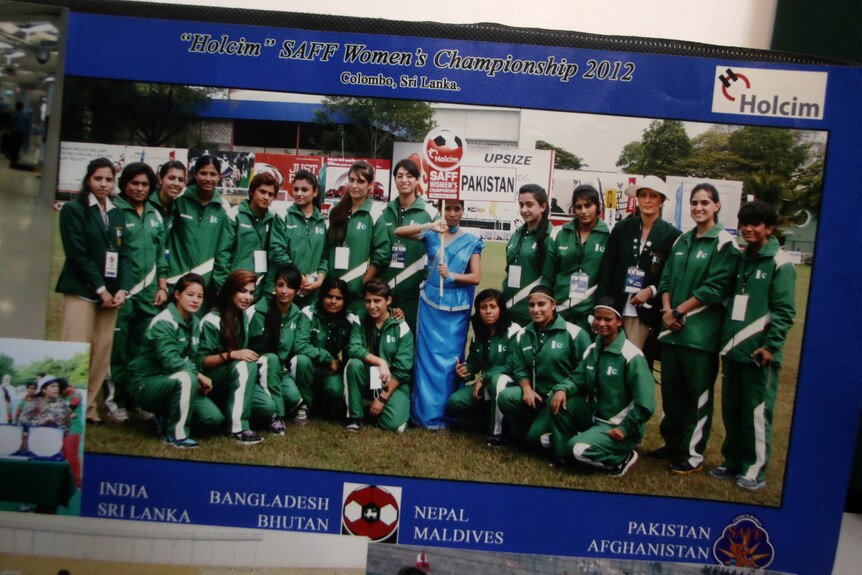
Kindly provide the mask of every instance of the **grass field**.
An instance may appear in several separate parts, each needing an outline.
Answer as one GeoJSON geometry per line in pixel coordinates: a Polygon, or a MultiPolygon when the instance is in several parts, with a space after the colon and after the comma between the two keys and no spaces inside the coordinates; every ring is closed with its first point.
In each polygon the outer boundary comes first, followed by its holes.
{"type": "MultiPolygon", "coordinates": [[[[95,452],[241,464],[323,469],[402,476],[485,482],[726,501],[780,507],[782,493],[811,270],[810,266],[797,266],[797,319],[788,337],[773,425],[773,453],[767,476],[767,488],[754,493],[738,489],[732,482],[713,479],[705,473],[684,477],[673,476],[665,468],[666,463],[642,458],[626,477],[615,478],[597,474],[579,474],[550,468],[544,457],[512,447],[493,449],[485,445],[483,432],[467,428],[446,433],[435,433],[412,428],[400,435],[383,432],[368,426],[359,434],[349,433],[336,423],[314,419],[305,427],[289,426],[286,437],[267,436],[264,444],[244,448],[221,436],[202,437],[201,449],[187,452],[164,446],[155,436],[150,424],[133,420],[121,425],[107,425],[87,431],[86,451],[95,452]]],[[[479,288],[501,286],[503,278],[504,243],[487,243],[483,257],[483,280],[479,288]]],[[[716,402],[712,434],[706,453],[706,468],[721,464],[720,446],[725,436],[721,421],[720,378],[715,388],[716,402]]],[[[646,437],[639,450],[645,452],[658,447],[662,442],[658,430],[660,415],[658,411],[649,422],[646,437]]],[[[54,294],[49,301],[48,338],[58,338],[60,297],[54,294]]],[[[62,264],[59,234],[55,234],[55,247],[52,259],[52,277],[54,282],[62,264]]]]}

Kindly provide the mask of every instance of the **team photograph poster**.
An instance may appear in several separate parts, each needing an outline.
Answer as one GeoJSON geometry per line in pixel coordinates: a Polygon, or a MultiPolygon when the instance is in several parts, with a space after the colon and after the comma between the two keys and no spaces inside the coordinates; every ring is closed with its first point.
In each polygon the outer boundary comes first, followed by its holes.
{"type": "MultiPolygon", "coordinates": [[[[707,475],[679,478],[643,460],[626,478],[594,477],[574,483],[555,470],[537,472],[533,483],[520,466],[548,467],[537,455],[509,454],[513,478],[446,466],[446,453],[429,447],[427,458],[439,458],[439,469],[425,460],[415,473],[393,472],[382,454],[349,458],[348,468],[256,458],[252,449],[198,450],[193,454],[136,452],[134,445],[98,438],[103,429],[88,430],[80,504],[81,517],[365,536],[377,544],[619,560],[745,566],[791,573],[827,573],[831,568],[844,502],[862,394],[855,372],[854,293],[862,278],[856,261],[860,246],[858,182],[862,127],[856,106],[862,91],[862,70],[846,66],[807,63],[760,52],[690,46],[687,52],[653,54],[644,49],[617,51],[569,38],[434,25],[425,33],[390,22],[316,18],[310,30],[301,15],[206,9],[136,7],[134,13],[101,13],[98,3],[82,2],[69,10],[63,82],[109,81],[166,84],[311,97],[344,96],[433,103],[457,123],[458,114],[518,119],[525,131],[511,154],[490,152],[489,142],[447,141],[472,159],[459,183],[476,219],[505,216],[507,225],[485,239],[503,239],[517,222],[516,191],[539,168],[522,165],[531,154],[522,152],[558,128],[576,133],[567,147],[584,156],[592,146],[622,147],[661,122],[680,122],[692,138],[744,132],[755,143],[759,135],[785,129],[808,152],[806,168],[822,183],[822,196],[814,207],[798,210],[793,223],[803,235],[816,219],[816,237],[793,248],[797,270],[796,343],[785,349],[768,490],[753,493],[700,490],[696,481],[711,482],[707,475]],[[478,165],[492,160],[494,169],[478,165]]],[[[625,215],[623,188],[637,181],[637,174],[611,174],[612,165],[585,165],[572,177],[544,169],[541,181],[565,212],[573,187],[567,182],[592,183],[601,171],[606,210],[625,215]]],[[[401,439],[367,432],[354,437],[333,426],[332,449],[362,450],[375,441],[395,459],[410,458],[410,434],[424,436],[420,443],[433,444],[439,437],[411,427],[401,439]]],[[[687,195],[698,178],[667,177],[672,196],[663,217],[688,230],[687,195]]],[[[741,184],[705,175],[733,198],[721,221],[733,234],[741,184]]],[[[449,199],[456,188],[432,168],[423,173],[427,185],[449,199]]],[[[476,461],[490,456],[482,442],[476,444],[476,461]]],[[[648,434],[640,449],[657,447],[659,439],[648,434]]],[[[400,148],[421,153],[420,141],[400,148]]],[[[714,429],[722,424],[717,410],[714,429]]]]}

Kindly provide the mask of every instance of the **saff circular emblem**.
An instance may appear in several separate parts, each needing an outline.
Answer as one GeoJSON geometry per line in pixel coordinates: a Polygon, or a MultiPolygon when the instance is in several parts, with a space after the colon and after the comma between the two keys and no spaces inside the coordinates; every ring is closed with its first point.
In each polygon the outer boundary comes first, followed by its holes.
{"type": "Polygon", "coordinates": [[[345,484],[344,497],[342,509],[342,533],[347,534],[367,537],[374,542],[397,542],[397,532],[399,523],[400,505],[400,488],[395,488],[371,485],[345,484]]]}

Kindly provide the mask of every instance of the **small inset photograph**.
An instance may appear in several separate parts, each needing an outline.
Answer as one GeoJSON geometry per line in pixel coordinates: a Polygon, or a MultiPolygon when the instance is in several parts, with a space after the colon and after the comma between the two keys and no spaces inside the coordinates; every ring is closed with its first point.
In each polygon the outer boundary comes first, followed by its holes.
{"type": "Polygon", "coordinates": [[[79,515],[82,482],[87,381],[89,368],[89,344],[0,338],[0,468],[0,510],[50,514],[79,515]]]}

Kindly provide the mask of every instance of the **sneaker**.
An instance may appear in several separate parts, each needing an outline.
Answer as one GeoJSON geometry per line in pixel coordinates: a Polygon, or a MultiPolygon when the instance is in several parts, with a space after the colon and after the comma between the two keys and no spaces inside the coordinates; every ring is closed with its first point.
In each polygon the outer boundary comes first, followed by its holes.
{"type": "Polygon", "coordinates": [[[756,491],[762,489],[766,486],[765,480],[752,479],[745,477],[738,477],[736,481],[736,485],[741,488],[752,491],[756,491]]]}
{"type": "Polygon", "coordinates": [[[308,414],[309,410],[306,404],[302,403],[298,408],[294,417],[294,422],[296,425],[305,426],[308,422],[308,414]]]}
{"type": "Polygon", "coordinates": [[[191,438],[177,439],[171,436],[165,436],[165,443],[175,448],[184,449],[193,449],[199,447],[199,443],[191,438]]]}
{"type": "Polygon", "coordinates": [[[145,421],[149,421],[154,418],[154,414],[150,412],[144,410],[139,407],[136,407],[131,410],[131,415],[140,420],[145,421]]]}
{"type": "Polygon", "coordinates": [[[106,418],[110,421],[114,423],[123,423],[129,419],[128,413],[126,409],[117,407],[116,409],[110,410],[106,413],[106,418]]]}
{"type": "Polygon", "coordinates": [[[362,429],[362,424],[360,420],[356,419],[350,419],[346,425],[345,429],[350,432],[358,432],[362,429]]]}
{"type": "Polygon", "coordinates": [[[251,430],[246,430],[240,432],[234,433],[230,435],[230,438],[239,443],[245,445],[252,445],[261,443],[263,441],[263,437],[251,430]]]}
{"type": "Polygon", "coordinates": [[[621,477],[625,475],[635,464],[638,460],[639,456],[637,452],[633,450],[628,455],[624,461],[616,467],[616,476],[621,477]]]}
{"type": "Polygon", "coordinates": [[[495,434],[489,435],[486,439],[486,444],[490,447],[501,447],[506,444],[506,440],[502,434],[495,434]]]}
{"type": "Polygon", "coordinates": [[[673,450],[669,446],[665,444],[658,448],[653,450],[646,453],[646,457],[653,459],[669,459],[673,457],[673,450]]]}
{"type": "Polygon", "coordinates": [[[668,469],[673,473],[679,475],[686,475],[695,473],[699,472],[703,470],[703,465],[692,466],[687,460],[685,460],[678,462],[669,464],[668,469]]]}
{"type": "Polygon", "coordinates": [[[286,428],[283,418],[278,416],[273,416],[270,426],[270,430],[274,435],[285,436],[286,428]]]}
{"type": "Polygon", "coordinates": [[[406,430],[407,426],[407,422],[403,422],[396,430],[396,434],[403,434],[406,430]]]}
{"type": "Polygon", "coordinates": [[[709,471],[709,475],[715,478],[720,479],[731,479],[735,478],[739,475],[731,471],[725,466],[722,465],[714,468],[709,471]]]}

